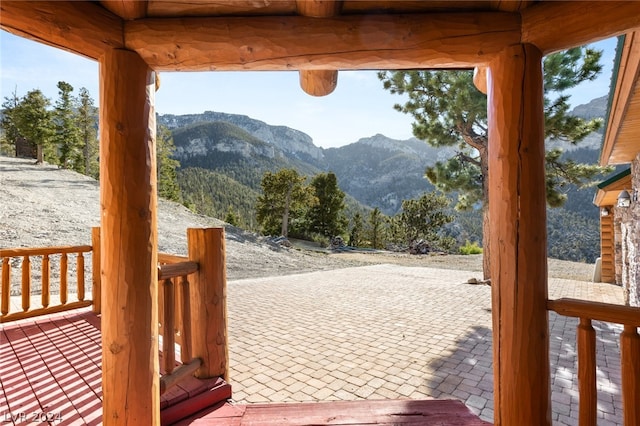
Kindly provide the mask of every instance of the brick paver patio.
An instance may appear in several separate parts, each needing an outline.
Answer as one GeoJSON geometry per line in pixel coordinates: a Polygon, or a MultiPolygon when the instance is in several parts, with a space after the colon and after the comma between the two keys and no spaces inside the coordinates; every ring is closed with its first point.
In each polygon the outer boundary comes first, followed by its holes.
{"type": "MultiPolygon", "coordinates": [[[[230,281],[228,287],[230,351],[230,380],[235,401],[248,403],[335,400],[422,398],[454,398],[462,400],[485,420],[493,420],[491,325],[490,286],[465,284],[473,272],[385,265],[370,266],[286,276],[230,281]]],[[[555,424],[577,425],[577,397],[575,320],[550,313],[552,388],[552,415],[555,424]]],[[[619,341],[620,326],[594,322],[598,341],[598,396],[599,424],[621,424],[619,341]]],[[[612,303],[622,303],[621,287],[552,278],[549,283],[549,298],[570,297],[612,303]]]]}

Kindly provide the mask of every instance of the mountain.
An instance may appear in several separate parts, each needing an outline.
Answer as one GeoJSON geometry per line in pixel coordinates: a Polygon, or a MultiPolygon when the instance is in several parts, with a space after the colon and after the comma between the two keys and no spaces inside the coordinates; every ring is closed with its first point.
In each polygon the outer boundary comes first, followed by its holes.
{"type": "Polygon", "coordinates": [[[300,131],[284,126],[274,126],[244,115],[231,114],[211,111],[207,111],[201,114],[175,115],[168,114],[158,115],[157,121],[171,130],[188,126],[194,124],[206,122],[225,122],[237,126],[256,138],[275,147],[289,157],[313,163],[323,160],[323,150],[314,145],[310,136],[300,131]]]}
{"type": "Polygon", "coordinates": [[[582,104],[577,106],[571,111],[571,115],[587,119],[597,118],[601,118],[605,117],[609,106],[609,96],[603,96],[592,100],[586,104],[582,104]]]}
{"type": "MultiPolygon", "coordinates": [[[[402,200],[416,197],[424,192],[433,190],[433,186],[424,178],[425,167],[452,154],[452,148],[438,149],[414,138],[407,140],[395,140],[379,134],[339,148],[324,149],[314,146],[310,137],[302,132],[282,126],[272,126],[245,116],[207,111],[203,114],[177,115],[158,115],[158,122],[172,129],[176,150],[173,156],[181,162],[181,182],[187,181],[183,174],[192,173],[188,182],[193,182],[193,174],[207,180],[204,186],[218,185],[208,181],[215,176],[197,172],[188,172],[190,168],[206,169],[226,175],[252,190],[257,191],[264,172],[288,168],[293,168],[306,175],[313,175],[330,170],[336,174],[340,188],[355,199],[350,203],[355,210],[364,210],[357,203],[370,207],[378,207],[384,214],[393,215],[399,211],[402,200]]],[[[205,212],[213,214],[211,206],[205,212]]],[[[193,193],[188,198],[195,198],[193,193]]],[[[200,192],[196,198],[201,199],[200,192]]]]}
{"type": "Polygon", "coordinates": [[[314,165],[299,159],[297,155],[284,151],[276,144],[270,143],[256,137],[245,130],[229,122],[195,122],[184,127],[174,128],[172,132],[175,148],[174,157],[179,160],[182,169],[197,168],[213,170],[226,175],[254,190],[259,190],[262,176],[267,171],[271,171],[293,167],[302,173],[311,175],[318,173],[321,169],[314,165]]]}
{"type": "Polygon", "coordinates": [[[363,138],[354,143],[342,147],[325,149],[326,168],[334,172],[338,178],[341,189],[366,205],[379,208],[385,214],[392,215],[400,211],[402,200],[415,198],[428,191],[432,191],[434,187],[424,176],[425,168],[454,153],[452,149],[438,149],[414,138],[407,140],[397,140],[378,134],[368,138],[363,138]]]}

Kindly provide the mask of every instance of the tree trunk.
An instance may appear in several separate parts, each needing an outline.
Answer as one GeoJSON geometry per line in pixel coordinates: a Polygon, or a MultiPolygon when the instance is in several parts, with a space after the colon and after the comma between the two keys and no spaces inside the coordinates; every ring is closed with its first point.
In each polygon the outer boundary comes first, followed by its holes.
{"type": "Polygon", "coordinates": [[[43,146],[40,144],[38,144],[36,150],[37,154],[36,155],[37,160],[36,163],[39,164],[43,164],[44,160],[43,159],[43,146]]]}
{"type": "Polygon", "coordinates": [[[289,213],[291,200],[291,196],[293,188],[293,186],[290,186],[286,195],[285,202],[285,208],[283,214],[282,224],[281,231],[281,235],[285,237],[288,237],[288,227],[289,213]]]}
{"type": "Polygon", "coordinates": [[[87,135],[85,133],[84,138],[83,154],[84,160],[85,174],[88,175],[90,174],[90,154],[89,143],[87,135]]]}

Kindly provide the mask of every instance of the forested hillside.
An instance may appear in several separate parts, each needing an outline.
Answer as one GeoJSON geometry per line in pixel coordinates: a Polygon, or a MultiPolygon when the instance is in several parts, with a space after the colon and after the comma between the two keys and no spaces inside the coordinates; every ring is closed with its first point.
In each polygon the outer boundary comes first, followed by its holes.
{"type": "Polygon", "coordinates": [[[183,196],[184,204],[193,211],[209,216],[223,219],[230,211],[240,217],[239,226],[248,229],[255,229],[256,225],[255,216],[255,206],[259,192],[222,173],[197,167],[189,167],[179,171],[178,180],[183,196]]]}

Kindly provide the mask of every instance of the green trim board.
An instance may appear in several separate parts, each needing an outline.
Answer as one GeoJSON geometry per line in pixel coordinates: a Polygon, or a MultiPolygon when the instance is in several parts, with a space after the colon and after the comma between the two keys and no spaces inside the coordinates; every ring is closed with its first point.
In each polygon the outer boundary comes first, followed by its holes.
{"type": "Polygon", "coordinates": [[[612,176],[606,180],[598,184],[597,187],[604,190],[606,187],[614,183],[631,174],[631,168],[628,168],[612,176]]]}

